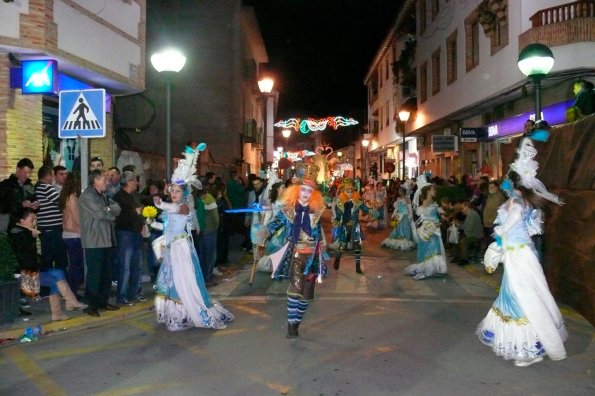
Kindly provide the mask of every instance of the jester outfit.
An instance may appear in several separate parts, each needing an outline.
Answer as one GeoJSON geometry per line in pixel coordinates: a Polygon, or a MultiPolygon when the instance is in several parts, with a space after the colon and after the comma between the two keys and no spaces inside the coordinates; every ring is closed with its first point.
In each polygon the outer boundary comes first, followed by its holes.
{"type": "MultiPolygon", "coordinates": [[[[534,209],[518,198],[512,198],[499,208],[494,231],[501,241],[502,261],[505,268],[499,294],[487,315],[477,327],[476,334],[480,341],[491,348],[496,354],[507,360],[515,360],[515,365],[524,366],[540,360],[547,354],[552,360],[561,360],[567,358],[563,343],[567,340],[567,333],[562,316],[550,292],[531,237],[535,223],[530,221],[534,209]]],[[[490,265],[486,259],[485,266],[490,265]]]]}
{"type": "Polygon", "coordinates": [[[291,206],[284,206],[266,226],[270,236],[283,228],[287,231],[287,241],[281,249],[271,256],[273,267],[273,277],[277,279],[289,279],[289,285],[287,290],[288,304],[288,339],[297,337],[297,329],[308,307],[309,301],[314,299],[316,281],[326,272],[323,255],[324,236],[320,221],[324,209],[314,212],[310,211],[309,207],[296,203],[295,207],[291,206]]]}
{"type": "Polygon", "coordinates": [[[155,205],[164,210],[165,224],[164,234],[166,247],[162,263],[156,281],[156,294],[155,302],[157,321],[165,324],[166,328],[171,331],[181,330],[192,327],[198,327],[218,329],[224,329],[228,323],[234,319],[234,315],[218,303],[211,300],[207,292],[198,257],[190,236],[190,231],[192,220],[192,215],[178,214],[179,205],[162,203],[155,205]]]}
{"type": "Polygon", "coordinates": [[[415,242],[413,241],[413,237],[410,214],[411,210],[410,206],[406,199],[400,196],[394,203],[394,209],[392,217],[398,222],[390,234],[381,244],[381,246],[393,249],[406,251],[415,247],[415,242]]]}
{"type": "Polygon", "coordinates": [[[421,280],[436,275],[447,274],[447,269],[446,258],[441,236],[440,227],[440,219],[438,215],[438,205],[434,203],[427,206],[418,206],[417,213],[419,217],[415,224],[416,226],[415,234],[417,245],[417,263],[409,266],[405,268],[405,272],[411,276],[416,280],[421,280]]]}
{"type": "Polygon", "coordinates": [[[363,273],[361,269],[361,259],[362,247],[361,243],[364,238],[359,219],[359,212],[361,211],[365,214],[369,214],[369,209],[363,201],[350,199],[343,202],[340,199],[335,206],[335,216],[333,220],[333,242],[330,247],[337,252],[336,253],[334,264],[334,268],[338,270],[341,257],[344,252],[353,252],[355,257],[356,273],[363,273]]]}

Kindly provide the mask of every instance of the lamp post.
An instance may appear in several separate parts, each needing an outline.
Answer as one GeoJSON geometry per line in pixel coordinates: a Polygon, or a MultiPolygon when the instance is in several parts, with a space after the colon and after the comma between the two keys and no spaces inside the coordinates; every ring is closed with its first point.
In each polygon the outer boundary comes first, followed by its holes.
{"type": "Polygon", "coordinates": [[[179,51],[174,49],[167,49],[156,53],[151,56],[151,62],[156,71],[163,75],[166,81],[166,181],[171,175],[171,106],[172,77],[184,67],[187,58],[179,51]]]}
{"type": "Polygon", "coordinates": [[[406,169],[405,160],[405,149],[406,139],[405,126],[410,116],[410,112],[406,110],[401,110],[398,114],[400,120],[402,124],[402,178],[403,182],[405,179],[405,173],[406,169]]]}
{"type": "Polygon", "coordinates": [[[362,155],[363,159],[363,180],[365,183],[368,179],[367,168],[367,159],[368,149],[367,149],[370,142],[371,135],[369,134],[364,134],[363,137],[361,144],[362,142],[362,147],[365,148],[365,155],[362,155]]]}
{"type": "Polygon", "coordinates": [[[291,134],[291,130],[289,129],[283,129],[282,131],[282,135],[286,140],[285,147],[285,151],[287,151],[288,141],[289,138],[291,134]]]}
{"type": "Polygon", "coordinates": [[[541,120],[541,80],[552,70],[554,63],[554,57],[550,48],[545,45],[538,43],[534,43],[525,47],[520,53],[518,59],[518,67],[523,74],[533,80],[535,100],[535,122],[541,120]]]}
{"type": "Polygon", "coordinates": [[[268,129],[268,124],[267,120],[268,116],[268,99],[273,88],[274,84],[274,80],[269,77],[265,77],[258,80],[259,91],[263,94],[264,100],[264,118],[263,122],[264,132],[263,147],[264,157],[263,159],[265,166],[268,160],[267,151],[268,129]]]}

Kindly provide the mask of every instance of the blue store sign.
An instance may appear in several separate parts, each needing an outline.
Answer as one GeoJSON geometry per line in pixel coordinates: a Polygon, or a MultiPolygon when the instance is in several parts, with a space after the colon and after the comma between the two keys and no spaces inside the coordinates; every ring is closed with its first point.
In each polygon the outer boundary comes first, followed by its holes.
{"type": "Polygon", "coordinates": [[[57,61],[52,59],[47,59],[45,60],[24,60],[21,62],[22,74],[22,94],[56,94],[58,91],[58,68],[57,61]]]}

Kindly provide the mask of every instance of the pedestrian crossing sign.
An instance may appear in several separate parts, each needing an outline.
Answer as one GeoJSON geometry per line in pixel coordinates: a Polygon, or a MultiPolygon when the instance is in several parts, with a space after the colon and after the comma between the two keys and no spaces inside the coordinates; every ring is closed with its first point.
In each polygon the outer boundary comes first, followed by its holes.
{"type": "Polygon", "coordinates": [[[59,138],[94,138],[105,137],[106,133],[105,124],[105,89],[89,89],[86,90],[60,91],[59,98],[59,138]]]}

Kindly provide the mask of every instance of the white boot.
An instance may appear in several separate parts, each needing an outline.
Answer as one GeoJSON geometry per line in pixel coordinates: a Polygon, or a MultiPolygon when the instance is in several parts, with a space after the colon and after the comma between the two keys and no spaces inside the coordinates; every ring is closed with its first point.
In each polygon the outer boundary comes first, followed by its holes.
{"type": "Polygon", "coordinates": [[[88,307],[88,305],[79,302],[76,297],[72,292],[69,285],[65,280],[57,281],[57,285],[61,295],[65,298],[65,307],[67,311],[84,309],[88,307]]]}
{"type": "Polygon", "coordinates": [[[49,302],[50,304],[52,321],[61,321],[69,319],[69,317],[65,315],[62,309],[60,300],[60,296],[58,294],[54,294],[49,296],[49,302]]]}

